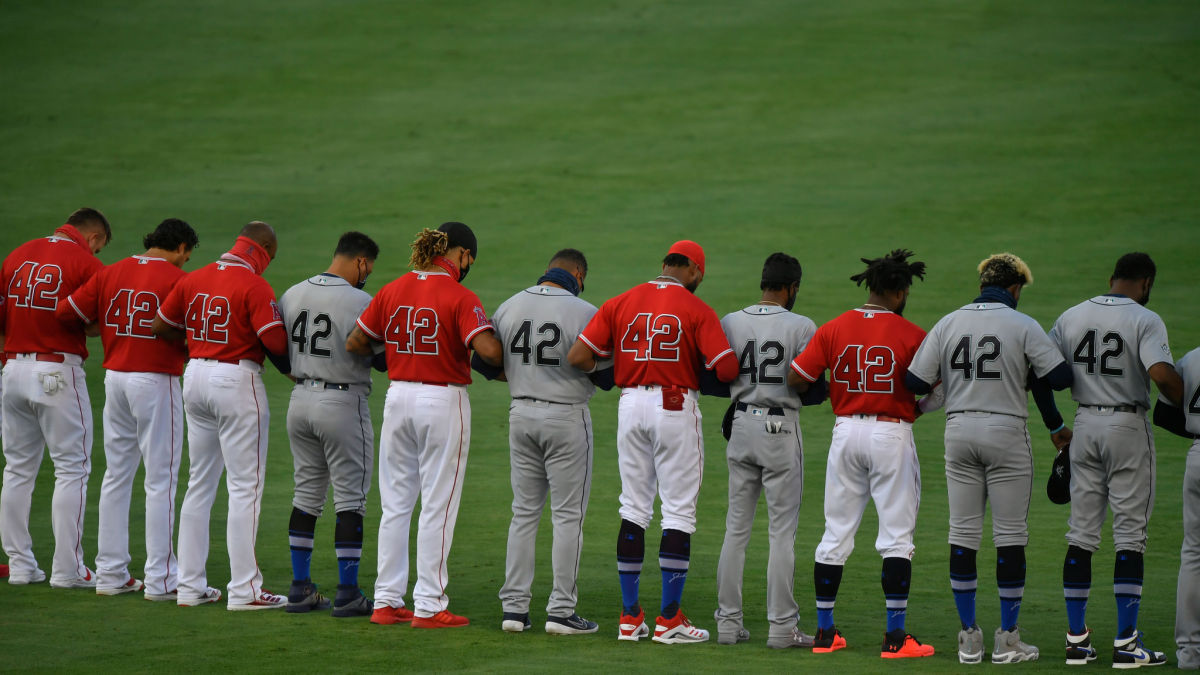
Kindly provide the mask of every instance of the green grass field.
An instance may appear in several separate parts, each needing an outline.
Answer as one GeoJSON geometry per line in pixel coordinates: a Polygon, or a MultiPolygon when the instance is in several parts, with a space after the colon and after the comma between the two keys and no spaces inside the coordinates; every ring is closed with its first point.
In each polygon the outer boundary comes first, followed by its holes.
{"type": "MultiPolygon", "coordinates": [[[[229,2],[11,2],[0,4],[0,251],[49,233],[78,205],[98,206],[113,220],[116,238],[100,257],[107,263],[139,251],[140,237],[167,216],[193,223],[203,239],[190,270],[216,258],[248,219],[266,219],[280,232],[280,255],[265,275],[278,292],[325,268],[340,231],[363,229],[384,247],[369,292],[403,272],[414,232],[450,219],[474,226],[482,251],[468,284],[490,309],[535,279],[558,247],[579,247],[592,261],[585,298],[596,304],[653,275],[672,240],[691,237],[707,247],[709,273],[698,294],[722,315],[757,301],[761,260],[777,249],[799,256],[806,271],[796,310],[821,323],[865,299],[849,280],[861,258],[906,245],[930,265],[928,279],[914,288],[907,316],[924,327],[975,296],[974,265],[985,255],[1007,249],[1027,259],[1038,278],[1020,304],[1046,328],[1067,307],[1104,291],[1115,258],[1130,250],[1147,250],[1160,266],[1152,307],[1165,318],[1177,357],[1200,343],[1200,319],[1191,300],[1200,283],[1200,7],[1195,2],[854,0],[837,3],[669,1],[229,2]]],[[[625,644],[613,639],[620,606],[614,555],[619,487],[615,458],[616,393],[600,393],[592,403],[597,449],[578,610],[601,624],[600,634],[570,639],[499,631],[509,501],[505,386],[482,381],[472,386],[473,442],[450,568],[451,609],[473,620],[460,631],[421,631],[281,612],[234,614],[217,604],[189,610],[125,597],[0,584],[0,670],[56,672],[622,672],[782,671],[836,667],[842,672],[954,672],[957,620],[946,571],[947,511],[939,413],[916,424],[924,484],[908,628],[940,653],[920,662],[882,664],[877,655],[884,622],[873,512],[865,517],[839,598],[837,618],[851,648],[830,656],[766,650],[764,516],[749,551],[744,595],[752,642],[734,647],[625,644]]],[[[1067,509],[1049,504],[1041,490],[1054,452],[1035,415],[1037,471],[1022,627],[1044,657],[1024,670],[1060,669],[1065,617],[1060,582],[1067,509]]],[[[1157,509],[1151,524],[1141,624],[1152,647],[1172,653],[1185,441],[1159,433],[1157,509]]],[[[726,473],[718,424],[725,402],[706,399],[707,469],[684,608],[700,626],[714,629],[716,563],[724,528],[726,473]]],[[[258,554],[269,589],[284,592],[291,577],[286,531],[291,495],[291,462],[284,426],[289,382],[275,372],[267,378],[274,419],[258,554]]],[[[797,548],[796,590],[803,629],[815,630],[810,560],[823,528],[822,487],[832,416],[827,405],[803,413],[808,475],[797,548]]],[[[1107,670],[1106,642],[1114,631],[1111,536],[1096,556],[1091,618],[1107,670]]],[[[49,572],[52,468],[47,459],[39,477],[32,522],[36,553],[49,572]]],[[[990,632],[998,622],[992,551],[980,554],[980,622],[990,632]]],[[[331,518],[319,524],[313,576],[328,588],[336,583],[331,518]]],[[[96,443],[84,545],[92,562],[104,455],[96,443]]],[[[227,583],[223,505],[214,510],[210,584],[227,583]]],[[[549,524],[541,534],[533,619],[540,626],[549,578],[549,524]]],[[[370,503],[362,582],[369,592],[374,577],[378,492],[370,503]]],[[[87,367],[98,431],[103,395],[98,341],[87,367]]],[[[135,497],[131,537],[135,566],[143,560],[141,501],[135,497]]],[[[658,571],[648,563],[642,599],[656,607],[658,571]]],[[[382,378],[371,401],[377,431],[382,418],[382,378]]]]}

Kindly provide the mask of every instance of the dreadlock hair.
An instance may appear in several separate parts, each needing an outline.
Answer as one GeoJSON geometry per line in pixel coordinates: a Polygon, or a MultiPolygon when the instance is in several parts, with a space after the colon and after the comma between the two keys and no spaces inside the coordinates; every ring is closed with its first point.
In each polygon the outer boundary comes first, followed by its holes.
{"type": "Polygon", "coordinates": [[[923,279],[925,272],[925,263],[921,262],[907,263],[907,259],[915,254],[906,249],[895,249],[883,257],[872,259],[861,259],[867,266],[866,270],[849,278],[860,286],[865,282],[870,291],[877,293],[888,291],[898,292],[910,288],[914,276],[923,279]]]}
{"type": "Polygon", "coordinates": [[[448,235],[444,232],[424,228],[411,245],[412,253],[410,260],[410,267],[415,270],[420,270],[432,266],[434,258],[444,255],[449,249],[449,242],[448,235]]]}

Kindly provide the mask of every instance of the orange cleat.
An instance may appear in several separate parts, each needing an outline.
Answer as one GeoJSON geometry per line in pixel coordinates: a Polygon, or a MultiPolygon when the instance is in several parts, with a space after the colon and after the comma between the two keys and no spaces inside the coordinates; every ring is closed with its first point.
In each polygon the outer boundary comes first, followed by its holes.
{"type": "Polygon", "coordinates": [[[455,615],[446,610],[444,610],[431,617],[413,617],[411,625],[414,628],[446,628],[463,627],[469,625],[469,619],[455,615]]]}
{"type": "Polygon", "coordinates": [[[846,648],[847,644],[845,640],[836,628],[819,629],[814,640],[813,653],[830,653],[834,651],[846,648]]]}
{"type": "Polygon", "coordinates": [[[932,656],[935,652],[934,647],[920,643],[911,635],[905,633],[902,628],[885,633],[885,640],[881,649],[881,658],[915,658],[932,656]]]}
{"type": "Polygon", "coordinates": [[[404,607],[394,608],[382,605],[375,608],[369,622],[380,625],[388,625],[409,622],[415,618],[413,612],[404,607]]]}

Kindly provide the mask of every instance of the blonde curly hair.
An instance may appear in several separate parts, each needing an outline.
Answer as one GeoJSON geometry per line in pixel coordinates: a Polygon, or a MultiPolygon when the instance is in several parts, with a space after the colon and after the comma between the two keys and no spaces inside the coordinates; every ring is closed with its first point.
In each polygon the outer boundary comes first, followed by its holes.
{"type": "Polygon", "coordinates": [[[425,269],[433,265],[434,258],[444,255],[447,251],[449,242],[448,235],[444,232],[424,228],[411,245],[412,253],[410,260],[410,267],[415,270],[425,269]]]}
{"type": "Polygon", "coordinates": [[[1000,253],[989,256],[978,265],[981,286],[997,286],[1005,288],[1015,285],[1027,285],[1033,283],[1033,276],[1027,264],[1020,258],[1010,253],[1000,253]]]}

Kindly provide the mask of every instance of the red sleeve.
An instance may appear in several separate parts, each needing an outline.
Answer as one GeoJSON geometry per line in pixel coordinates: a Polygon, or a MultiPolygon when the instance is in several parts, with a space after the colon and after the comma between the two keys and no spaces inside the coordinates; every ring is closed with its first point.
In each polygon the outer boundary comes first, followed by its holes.
{"type": "Polygon", "coordinates": [[[466,293],[459,302],[456,308],[455,320],[464,345],[469,346],[474,337],[485,330],[494,330],[492,325],[477,296],[472,293],[466,293]]]}
{"type": "Polygon", "coordinates": [[[613,338],[611,326],[611,317],[613,310],[613,300],[609,300],[601,306],[579,337],[598,357],[610,357],[613,353],[613,338]]]}
{"type": "Polygon", "coordinates": [[[65,323],[73,323],[81,320],[85,323],[93,323],[99,320],[98,298],[100,282],[100,274],[95,274],[66,299],[66,302],[59,303],[56,312],[57,319],[65,323]]]}
{"type": "Polygon", "coordinates": [[[158,311],[158,316],[172,326],[181,330],[184,329],[184,325],[186,308],[184,305],[185,300],[184,283],[176,283],[161,305],[158,311]]]}
{"type": "MultiPolygon", "coordinates": [[[[0,291],[0,335],[4,335],[6,332],[7,306],[7,299],[6,294],[2,291],[8,287],[5,285],[0,291]]],[[[4,354],[2,350],[0,350],[0,355],[4,354]]]]}
{"type": "Polygon", "coordinates": [[[281,322],[266,328],[259,334],[259,339],[267,351],[276,356],[281,356],[288,353],[288,336],[281,322]]]}
{"type": "Polygon", "coordinates": [[[385,323],[386,319],[383,315],[385,311],[384,289],[374,297],[373,297],[356,322],[358,326],[368,337],[378,342],[384,342],[385,323]]]}
{"type": "Polygon", "coordinates": [[[696,339],[699,350],[704,357],[705,367],[710,370],[716,368],[719,379],[723,382],[728,382],[735,378],[739,372],[735,359],[731,360],[732,366],[727,363],[722,363],[729,356],[733,355],[733,351],[716,315],[715,311],[705,305],[702,310],[698,319],[696,329],[696,339]],[[722,377],[723,373],[734,373],[727,377],[722,377]]]}
{"type": "Polygon", "coordinates": [[[791,368],[804,378],[810,382],[816,381],[824,371],[829,369],[826,344],[829,332],[824,325],[817,331],[806,347],[791,363],[791,368]]]}
{"type": "MultiPolygon", "coordinates": [[[[251,324],[257,335],[262,339],[267,330],[276,326],[282,327],[283,322],[272,288],[265,282],[254,284],[252,288],[248,289],[246,296],[246,302],[251,324]]],[[[286,350],[286,335],[285,337],[285,352],[286,350]]]]}

